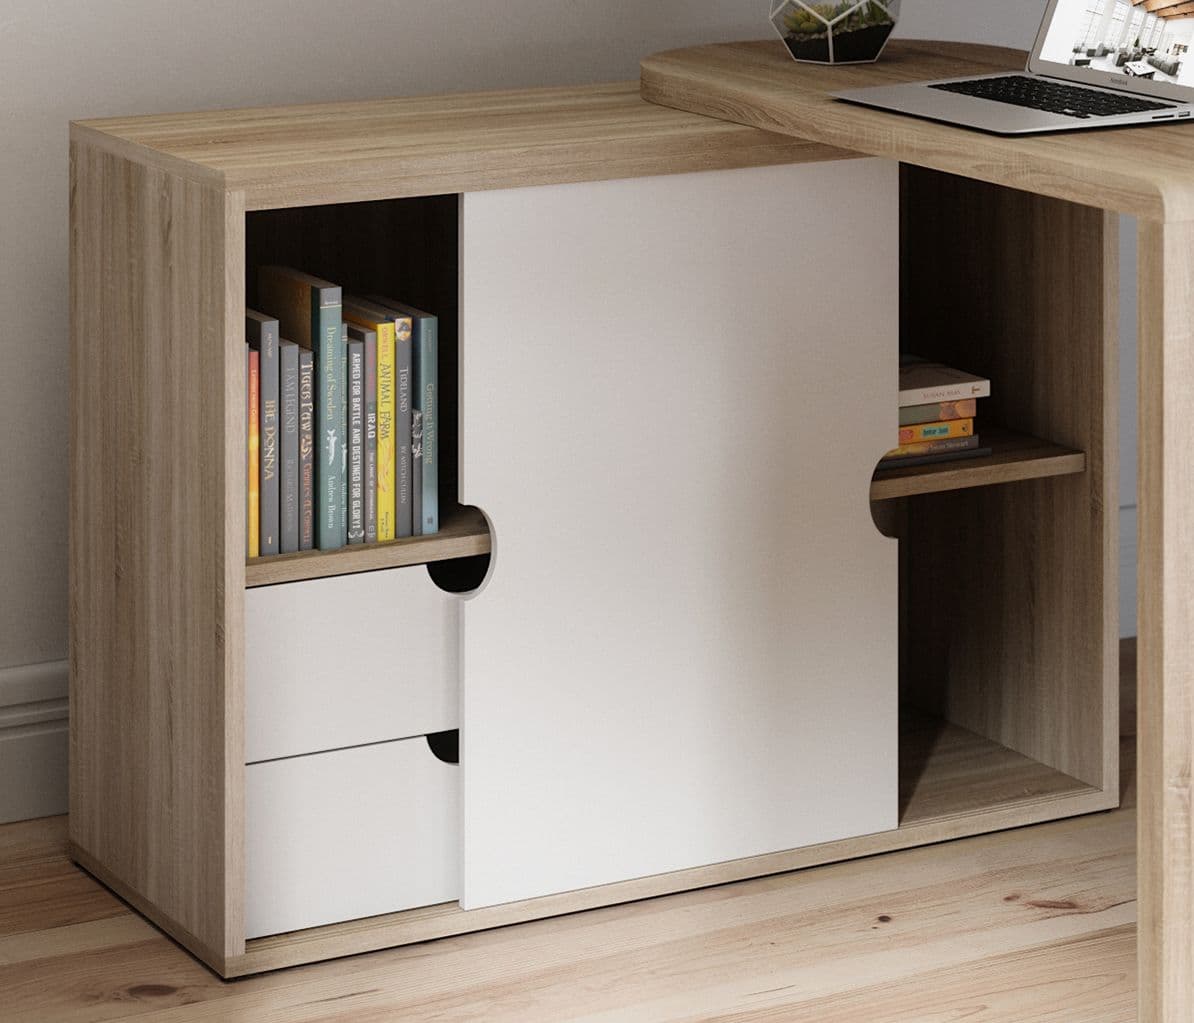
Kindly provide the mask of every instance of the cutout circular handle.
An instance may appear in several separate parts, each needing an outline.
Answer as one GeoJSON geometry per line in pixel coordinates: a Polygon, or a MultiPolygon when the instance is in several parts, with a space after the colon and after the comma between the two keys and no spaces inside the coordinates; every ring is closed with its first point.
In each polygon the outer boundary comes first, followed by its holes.
{"type": "Polygon", "coordinates": [[[429,734],[425,737],[430,750],[436,758],[445,763],[454,764],[459,764],[460,758],[459,730],[455,729],[436,733],[429,734]]]}

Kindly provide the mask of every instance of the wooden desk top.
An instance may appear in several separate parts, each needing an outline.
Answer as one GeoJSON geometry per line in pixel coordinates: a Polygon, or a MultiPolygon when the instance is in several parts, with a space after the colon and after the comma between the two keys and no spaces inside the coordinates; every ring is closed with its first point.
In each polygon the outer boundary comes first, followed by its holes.
{"type": "Polygon", "coordinates": [[[642,101],[636,81],[601,85],[144,116],[84,121],[72,123],[71,138],[230,192],[244,192],[246,209],[331,203],[739,167],[855,157],[811,142],[664,108],[642,101]]]}
{"type": "Polygon", "coordinates": [[[652,102],[836,146],[1081,203],[1160,220],[1194,220],[1194,124],[1108,129],[1022,138],[1001,137],[837,102],[827,94],[832,90],[1025,68],[1025,52],[972,44],[893,40],[878,63],[833,68],[793,62],[779,41],[705,45],[653,55],[642,62],[642,95],[652,102]]]}

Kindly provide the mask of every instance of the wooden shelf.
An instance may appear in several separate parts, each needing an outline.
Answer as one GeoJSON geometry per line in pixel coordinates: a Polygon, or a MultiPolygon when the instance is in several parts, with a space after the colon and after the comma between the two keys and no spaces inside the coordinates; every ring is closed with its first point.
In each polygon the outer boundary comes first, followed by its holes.
{"type": "Polygon", "coordinates": [[[481,512],[473,508],[458,508],[442,518],[440,531],[434,535],[368,545],[356,545],[333,551],[310,551],[251,559],[245,565],[246,588],[429,563],[489,553],[491,546],[487,521],[481,512]]]}
{"type": "Polygon", "coordinates": [[[1099,792],[1096,788],[959,726],[913,711],[903,710],[900,721],[900,763],[899,796],[901,829],[946,821],[975,814],[1051,801],[1057,799],[1099,792]]]}
{"type": "Polygon", "coordinates": [[[992,448],[990,456],[905,468],[882,469],[876,472],[870,491],[870,500],[882,500],[1084,472],[1087,458],[1083,452],[1028,435],[996,427],[984,427],[979,430],[981,446],[992,448]]]}

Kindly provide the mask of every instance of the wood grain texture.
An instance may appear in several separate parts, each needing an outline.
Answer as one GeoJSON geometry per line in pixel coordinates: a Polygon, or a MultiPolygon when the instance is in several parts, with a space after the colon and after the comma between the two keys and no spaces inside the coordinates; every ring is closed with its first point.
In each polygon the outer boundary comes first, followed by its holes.
{"type": "Polygon", "coordinates": [[[993,422],[1085,453],[1083,473],[908,499],[901,539],[905,578],[901,650],[903,699],[1109,793],[1115,788],[1118,720],[1116,665],[1118,545],[1117,446],[1117,219],[1094,208],[907,166],[902,175],[902,244],[901,337],[904,350],[991,378],[993,394],[980,402],[978,434],[993,422]]]}
{"type": "Polygon", "coordinates": [[[240,951],[243,887],[240,851],[243,786],[242,682],[243,496],[232,480],[243,475],[243,450],[224,438],[244,436],[243,349],[232,326],[242,321],[243,212],[235,196],[75,143],[71,168],[71,525],[70,529],[71,837],[77,847],[124,885],[192,935],[195,943],[216,959],[240,951]]]}
{"type": "Polygon", "coordinates": [[[1141,795],[1139,824],[1141,1020],[1169,1023],[1189,1020],[1194,1012],[1194,820],[1191,815],[1191,777],[1194,772],[1194,705],[1190,687],[1194,669],[1194,488],[1194,425],[1187,410],[1194,370],[1194,230],[1187,224],[1145,224],[1139,231],[1139,564],[1139,764],[1141,795]]]}
{"type": "Polygon", "coordinates": [[[442,517],[440,531],[435,535],[375,544],[357,545],[336,551],[313,551],[251,559],[245,564],[245,585],[250,588],[288,582],[423,564],[490,553],[491,541],[487,521],[479,509],[457,508],[442,517]]]}
{"type": "Polygon", "coordinates": [[[255,209],[438,194],[726,168],[847,158],[851,155],[824,146],[652,106],[639,98],[637,83],[525,90],[80,121],[71,127],[75,138],[213,187],[244,192],[247,208],[255,209]]]}
{"type": "Polygon", "coordinates": [[[641,64],[642,94],[646,99],[671,108],[695,112],[862,153],[884,157],[1072,201],[1156,219],[1183,220],[1194,218],[1194,180],[1189,169],[1194,159],[1194,135],[1186,126],[1127,128],[1040,137],[1000,137],[838,102],[828,95],[835,90],[1009,70],[1024,70],[1027,55],[1022,51],[981,45],[900,39],[890,42],[878,63],[830,68],[793,62],[780,41],[728,43],[700,46],[649,56],[641,64]]]}
{"type": "Polygon", "coordinates": [[[1008,748],[949,722],[905,709],[900,716],[900,826],[903,831],[919,824],[930,824],[989,811],[993,807],[1008,809],[1018,804],[1039,805],[1053,798],[1089,793],[1091,787],[1008,748]]]}
{"type": "Polygon", "coordinates": [[[870,500],[877,501],[922,494],[937,493],[1083,472],[1086,467],[1085,453],[1050,441],[998,427],[980,424],[980,445],[992,448],[992,454],[980,458],[905,468],[883,466],[877,470],[870,489],[870,500]]]}
{"type": "Polygon", "coordinates": [[[418,1023],[449,1019],[506,1023],[635,1020],[645,1023],[771,1023],[915,1023],[963,1019],[970,1023],[1124,1023],[1135,1018],[1134,806],[1131,745],[1126,745],[1123,810],[864,860],[821,867],[506,928],[224,983],[67,861],[62,817],[0,827],[0,1005],[16,1023],[94,1023],[121,1020],[155,1023],[266,1019],[339,1023],[388,1018],[418,1023]]]}

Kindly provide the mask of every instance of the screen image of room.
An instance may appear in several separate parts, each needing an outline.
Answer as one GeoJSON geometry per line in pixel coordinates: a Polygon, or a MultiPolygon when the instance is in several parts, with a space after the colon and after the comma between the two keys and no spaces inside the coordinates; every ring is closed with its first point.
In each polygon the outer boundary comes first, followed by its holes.
{"type": "Polygon", "coordinates": [[[1194,84],[1194,60],[1189,59],[1188,51],[1194,34],[1194,0],[1060,0],[1054,13],[1042,47],[1041,60],[1133,77],[1185,85],[1194,84]]]}

